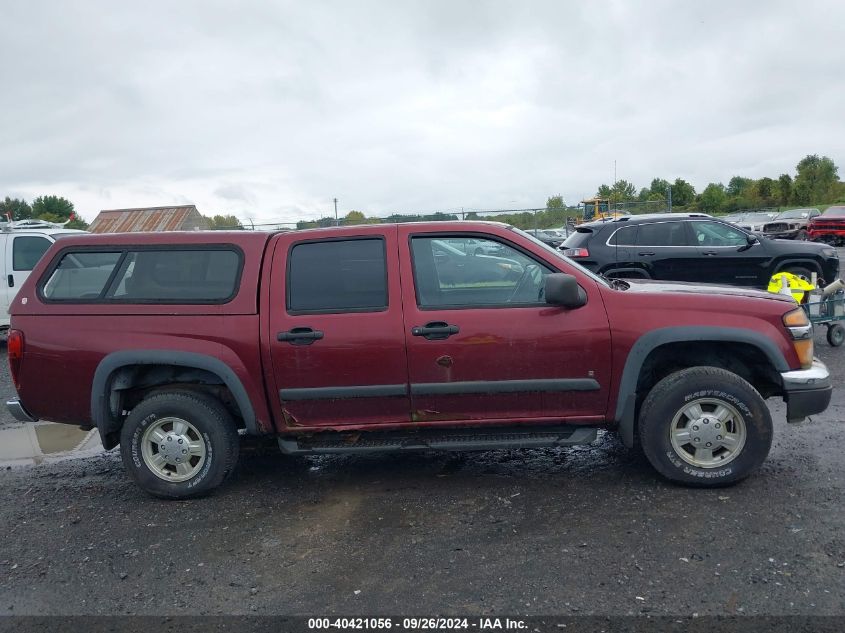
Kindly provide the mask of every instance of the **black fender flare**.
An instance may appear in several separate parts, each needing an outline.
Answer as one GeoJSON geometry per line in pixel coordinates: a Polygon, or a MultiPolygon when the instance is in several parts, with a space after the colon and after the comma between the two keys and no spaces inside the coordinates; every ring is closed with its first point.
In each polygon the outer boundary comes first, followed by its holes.
{"type": "Polygon", "coordinates": [[[750,344],[759,349],[768,359],[779,373],[790,369],[782,353],[770,338],[756,331],[748,329],[701,326],[678,326],[653,330],[638,338],[632,347],[625,362],[620,382],[616,405],[615,418],[622,441],[629,448],[634,446],[636,397],[636,391],[641,369],[648,355],[659,346],[669,343],[694,341],[731,342],[750,344]]]}
{"type": "Polygon", "coordinates": [[[117,443],[108,439],[109,435],[121,424],[112,417],[109,406],[112,378],[117,370],[125,367],[139,365],[170,365],[205,370],[218,376],[235,398],[243,418],[247,432],[251,434],[258,434],[254,409],[244,386],[231,367],[218,358],[196,353],[170,350],[126,350],[109,354],[101,360],[94,374],[91,393],[91,407],[92,419],[98,428],[103,445],[107,449],[113,448],[117,443]]]}

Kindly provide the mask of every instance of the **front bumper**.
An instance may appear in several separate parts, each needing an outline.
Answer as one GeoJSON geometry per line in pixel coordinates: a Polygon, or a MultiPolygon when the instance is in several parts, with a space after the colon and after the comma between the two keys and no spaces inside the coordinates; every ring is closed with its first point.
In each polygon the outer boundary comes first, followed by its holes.
{"type": "Polygon", "coordinates": [[[808,232],[808,237],[812,240],[820,241],[837,240],[845,239],[845,228],[841,229],[810,229],[808,232]]]}
{"type": "Polygon", "coordinates": [[[35,422],[39,420],[32,416],[23,406],[17,398],[7,401],[7,408],[13,417],[19,421],[24,422],[35,422]]]}
{"type": "Polygon", "coordinates": [[[829,371],[825,365],[819,359],[814,359],[812,366],[808,369],[787,371],[781,373],[784,393],[783,397],[787,404],[787,422],[800,422],[810,415],[820,413],[827,408],[831,400],[832,388],[829,371]]]}

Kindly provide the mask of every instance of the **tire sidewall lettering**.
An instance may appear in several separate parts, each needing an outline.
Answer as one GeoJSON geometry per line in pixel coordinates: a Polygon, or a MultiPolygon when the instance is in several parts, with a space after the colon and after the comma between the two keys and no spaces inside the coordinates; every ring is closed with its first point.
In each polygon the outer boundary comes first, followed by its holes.
{"type": "Polygon", "coordinates": [[[207,432],[202,432],[202,436],[205,443],[206,453],[205,462],[201,471],[186,483],[188,488],[192,488],[199,484],[209,473],[212,465],[213,457],[213,444],[210,437],[207,432]]]}
{"type": "Polygon", "coordinates": [[[769,452],[772,436],[772,422],[764,400],[751,384],[729,370],[710,366],[701,366],[681,370],[665,377],[652,387],[644,402],[640,415],[640,440],[647,457],[657,471],[672,481],[698,486],[720,486],[739,481],[758,468],[769,452]],[[676,452],[671,439],[671,420],[693,402],[705,398],[715,400],[734,408],[746,425],[747,439],[739,454],[727,464],[705,468],[692,465],[676,452]]]}

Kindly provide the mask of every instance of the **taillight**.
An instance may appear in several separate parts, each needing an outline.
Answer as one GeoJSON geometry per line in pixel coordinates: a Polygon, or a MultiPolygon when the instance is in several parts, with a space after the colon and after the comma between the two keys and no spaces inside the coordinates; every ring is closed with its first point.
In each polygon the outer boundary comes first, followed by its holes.
{"type": "Polygon", "coordinates": [[[8,331],[7,344],[7,354],[10,368],[10,372],[16,389],[19,388],[18,377],[19,371],[23,356],[25,346],[23,332],[19,330],[12,329],[8,331]]]}
{"type": "Polygon", "coordinates": [[[584,248],[569,248],[562,251],[563,255],[572,258],[582,258],[589,257],[589,253],[588,249],[584,248]]]}

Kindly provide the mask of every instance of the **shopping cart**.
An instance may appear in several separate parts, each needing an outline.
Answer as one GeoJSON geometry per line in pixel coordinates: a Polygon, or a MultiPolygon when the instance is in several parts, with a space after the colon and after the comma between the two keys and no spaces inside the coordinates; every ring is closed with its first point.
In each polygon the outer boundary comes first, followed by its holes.
{"type": "Polygon", "coordinates": [[[811,323],[816,324],[824,324],[827,328],[827,340],[832,347],[840,347],[845,339],[845,328],[840,322],[845,320],[845,291],[840,290],[826,297],[822,297],[820,293],[816,292],[809,293],[808,301],[802,305],[806,312],[811,323]]]}

